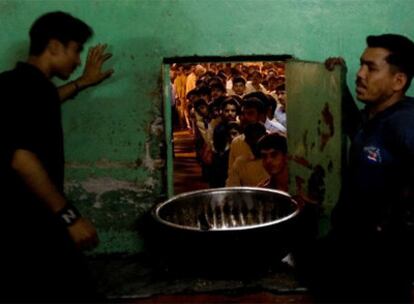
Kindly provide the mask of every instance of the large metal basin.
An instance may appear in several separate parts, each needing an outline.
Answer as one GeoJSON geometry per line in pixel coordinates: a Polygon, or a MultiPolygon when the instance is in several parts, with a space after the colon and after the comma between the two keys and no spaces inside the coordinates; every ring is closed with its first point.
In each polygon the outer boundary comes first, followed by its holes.
{"type": "Polygon", "coordinates": [[[275,226],[288,221],[295,217],[299,212],[299,208],[297,204],[287,193],[280,191],[261,188],[245,187],[229,187],[225,188],[212,189],[190,192],[178,195],[156,206],[155,211],[155,218],[161,223],[172,228],[196,231],[208,231],[215,232],[226,231],[255,230],[269,226],[275,226]]]}
{"type": "Polygon", "coordinates": [[[298,230],[296,219],[301,211],[298,205],[286,192],[262,188],[248,187],[227,187],[189,192],[178,195],[155,206],[152,213],[156,226],[155,230],[158,248],[170,266],[174,265],[178,270],[187,268],[193,271],[202,270],[237,273],[259,269],[263,269],[272,264],[278,263],[289,252],[298,230]]]}

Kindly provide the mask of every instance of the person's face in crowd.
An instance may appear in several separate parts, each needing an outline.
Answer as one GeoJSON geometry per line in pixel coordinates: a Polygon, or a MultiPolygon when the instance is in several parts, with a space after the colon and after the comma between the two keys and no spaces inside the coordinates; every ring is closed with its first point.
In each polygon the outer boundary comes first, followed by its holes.
{"type": "Polygon", "coordinates": [[[245,92],[246,88],[245,83],[241,82],[236,82],[235,84],[234,82],[232,88],[235,93],[240,96],[242,96],[245,92]]]}
{"type": "Polygon", "coordinates": [[[285,90],[281,90],[277,92],[278,101],[279,101],[282,106],[285,106],[286,104],[286,92],[285,90]]]}
{"type": "Polygon", "coordinates": [[[243,64],[239,63],[240,64],[236,64],[235,67],[241,74],[243,71],[243,64]]]}
{"type": "Polygon", "coordinates": [[[396,77],[397,73],[393,70],[391,65],[386,61],[386,57],[391,53],[389,51],[383,48],[371,48],[367,47],[363,53],[360,60],[360,67],[356,76],[356,96],[358,100],[368,104],[379,104],[387,100],[395,93],[396,85],[396,77]]]}
{"type": "Polygon", "coordinates": [[[211,96],[212,100],[214,100],[221,96],[223,96],[225,93],[220,90],[221,89],[213,88],[211,91],[211,96]]]}
{"type": "Polygon", "coordinates": [[[279,83],[280,82],[278,82],[276,77],[270,77],[268,80],[268,91],[271,92],[275,91],[279,83]]]}
{"type": "Polygon", "coordinates": [[[224,71],[227,76],[231,75],[231,65],[227,64],[226,64],[223,70],[224,70],[224,71]]]}
{"type": "Polygon", "coordinates": [[[234,138],[240,135],[239,131],[235,128],[231,129],[229,131],[229,137],[230,143],[232,142],[234,138]]]}
{"type": "Polygon", "coordinates": [[[287,159],[286,155],[282,152],[275,149],[262,149],[260,152],[263,166],[270,176],[271,175],[276,175],[280,174],[284,170],[287,163],[287,159]]]}
{"type": "Polygon", "coordinates": [[[74,41],[69,41],[66,45],[54,39],[51,43],[52,44],[51,49],[53,53],[55,65],[54,66],[54,74],[59,78],[63,80],[67,80],[77,67],[81,64],[80,54],[84,46],[79,43],[74,41]]]}
{"type": "Polygon", "coordinates": [[[237,117],[237,109],[235,105],[231,104],[227,104],[222,111],[222,116],[224,120],[229,121],[235,121],[237,117]]]}
{"type": "Polygon", "coordinates": [[[203,94],[199,96],[201,97],[199,98],[204,99],[208,104],[210,101],[210,95],[206,94],[206,95],[203,94]]]}
{"type": "Polygon", "coordinates": [[[198,107],[198,111],[201,116],[205,118],[207,118],[209,115],[209,113],[207,105],[201,105],[198,107]]]}
{"type": "Polygon", "coordinates": [[[249,66],[248,69],[247,68],[249,74],[253,75],[254,72],[255,74],[256,68],[253,66],[249,66]]]}
{"type": "Polygon", "coordinates": [[[272,68],[270,68],[267,73],[267,77],[276,77],[276,79],[278,75],[276,70],[272,68]]]}
{"type": "Polygon", "coordinates": [[[285,74],[284,67],[285,66],[277,66],[276,68],[278,76],[279,75],[283,75],[285,74]]]}
{"type": "Polygon", "coordinates": [[[261,84],[262,80],[262,76],[261,76],[260,72],[254,72],[252,76],[252,83],[253,85],[257,85],[261,84]]]}
{"type": "Polygon", "coordinates": [[[217,73],[217,68],[216,64],[212,63],[211,63],[209,67],[209,70],[215,73],[217,73]]]}
{"type": "Polygon", "coordinates": [[[258,112],[257,109],[253,108],[246,108],[242,107],[240,118],[242,124],[245,125],[258,122],[260,121],[260,117],[258,112]]]}

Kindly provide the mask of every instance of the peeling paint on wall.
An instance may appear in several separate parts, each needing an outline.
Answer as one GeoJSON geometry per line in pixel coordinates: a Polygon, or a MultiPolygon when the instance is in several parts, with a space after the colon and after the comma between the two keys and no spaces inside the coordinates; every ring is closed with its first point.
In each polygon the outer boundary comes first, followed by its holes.
{"type": "Polygon", "coordinates": [[[69,200],[74,200],[75,205],[78,207],[83,216],[89,219],[98,227],[98,231],[101,241],[99,246],[90,254],[107,253],[123,253],[127,252],[131,253],[136,252],[142,249],[142,242],[139,238],[139,230],[137,230],[137,223],[148,213],[155,203],[153,193],[150,189],[138,187],[135,183],[113,179],[108,177],[102,177],[98,178],[90,178],[81,182],[67,182],[65,186],[65,191],[69,200]]]}
{"type": "Polygon", "coordinates": [[[165,165],[165,160],[163,159],[153,159],[151,155],[151,148],[150,150],[151,145],[150,142],[146,142],[145,145],[145,154],[141,164],[141,166],[145,168],[151,173],[152,173],[156,170],[162,169],[165,165]]]}
{"type": "Polygon", "coordinates": [[[161,139],[164,134],[164,121],[162,117],[156,117],[155,119],[150,125],[151,134],[155,136],[160,139],[161,139]]]}
{"type": "MultiPolygon", "coordinates": [[[[136,185],[130,182],[117,180],[107,177],[101,177],[103,178],[89,179],[80,183],[80,184],[87,192],[96,194],[97,200],[99,202],[102,195],[107,192],[112,191],[117,191],[126,190],[133,191],[138,193],[147,192],[147,190],[143,189],[138,189],[136,185]]],[[[70,190],[71,184],[72,183],[68,183],[67,186],[70,190]]]]}
{"type": "Polygon", "coordinates": [[[330,104],[326,103],[321,113],[323,119],[318,121],[318,132],[320,139],[320,145],[319,150],[322,152],[330,139],[334,136],[334,118],[330,110],[329,105],[330,104]]]}

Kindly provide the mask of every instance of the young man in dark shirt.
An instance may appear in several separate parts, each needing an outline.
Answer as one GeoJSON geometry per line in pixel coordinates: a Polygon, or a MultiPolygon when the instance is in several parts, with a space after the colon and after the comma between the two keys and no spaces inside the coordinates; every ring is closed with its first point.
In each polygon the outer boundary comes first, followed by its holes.
{"type": "MultiPolygon", "coordinates": [[[[321,241],[317,250],[309,254],[310,260],[309,266],[312,270],[309,282],[319,299],[330,302],[364,302],[410,303],[411,299],[413,246],[414,234],[413,228],[414,180],[414,99],[405,95],[414,73],[414,43],[406,37],[393,34],[367,37],[367,46],[360,59],[360,68],[356,76],[356,98],[366,105],[361,114],[356,109],[352,100],[345,100],[348,115],[344,127],[349,132],[351,143],[348,166],[345,175],[340,198],[332,213],[332,230],[328,237],[321,241]]],[[[345,64],[341,58],[330,58],[326,63],[329,69],[336,63],[345,64]]]]}
{"type": "Polygon", "coordinates": [[[2,141],[0,152],[0,183],[2,188],[1,207],[1,229],[2,248],[0,256],[0,263],[2,282],[0,289],[0,299],[8,301],[81,301],[94,300],[96,295],[88,278],[81,250],[93,248],[99,242],[95,227],[76,210],[66,199],[63,191],[64,171],[64,156],[60,104],[67,99],[74,96],[81,90],[101,82],[112,74],[113,70],[101,71],[102,65],[111,55],[105,52],[106,45],[98,45],[90,49],[84,72],[81,77],[59,88],[55,87],[51,81],[54,76],[66,81],[75,69],[81,64],[80,55],[84,44],[92,34],[92,29],[82,21],[66,13],[53,11],[42,16],[35,21],[30,30],[30,49],[27,61],[18,63],[15,69],[0,74],[0,87],[2,106],[0,121],[0,130],[2,141]]]}

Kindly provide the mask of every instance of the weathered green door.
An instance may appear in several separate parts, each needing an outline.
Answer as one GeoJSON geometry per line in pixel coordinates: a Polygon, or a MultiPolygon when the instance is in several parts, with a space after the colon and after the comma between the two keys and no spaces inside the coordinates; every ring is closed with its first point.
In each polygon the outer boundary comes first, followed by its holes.
{"type": "Polygon", "coordinates": [[[329,227],[330,213],[338,199],[341,182],[341,175],[345,150],[344,139],[341,124],[342,117],[341,98],[345,75],[339,67],[332,71],[328,71],[323,64],[314,62],[290,61],[286,67],[287,112],[288,134],[289,168],[289,176],[290,180],[289,191],[292,195],[303,193],[316,199],[321,206],[323,211],[320,228],[320,234],[324,235],[329,227]]]}

